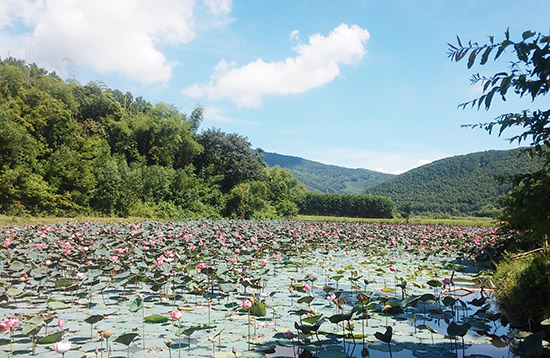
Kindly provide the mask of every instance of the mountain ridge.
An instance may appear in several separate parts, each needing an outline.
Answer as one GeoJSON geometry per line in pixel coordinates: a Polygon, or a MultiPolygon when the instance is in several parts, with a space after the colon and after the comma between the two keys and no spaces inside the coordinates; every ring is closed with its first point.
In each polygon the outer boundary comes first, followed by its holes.
{"type": "Polygon", "coordinates": [[[309,190],[314,192],[354,194],[358,194],[365,190],[365,188],[378,184],[395,176],[392,174],[383,173],[361,168],[348,168],[335,165],[321,163],[300,157],[280,154],[272,152],[262,152],[263,158],[267,165],[272,167],[277,165],[284,169],[290,170],[296,179],[303,183],[309,190]]]}
{"type": "Polygon", "coordinates": [[[270,166],[278,165],[288,170],[311,191],[350,194],[365,193],[390,197],[399,208],[411,201],[414,214],[437,213],[444,213],[452,215],[477,215],[484,211],[493,211],[499,208],[498,199],[508,192],[512,187],[509,180],[499,181],[499,179],[530,172],[539,168],[542,164],[539,160],[530,158],[525,154],[521,154],[522,148],[507,150],[489,150],[448,157],[417,167],[398,175],[387,174],[365,169],[355,169],[320,163],[298,157],[266,152],[263,159],[270,166]],[[365,185],[362,190],[358,190],[361,185],[365,185]]]}

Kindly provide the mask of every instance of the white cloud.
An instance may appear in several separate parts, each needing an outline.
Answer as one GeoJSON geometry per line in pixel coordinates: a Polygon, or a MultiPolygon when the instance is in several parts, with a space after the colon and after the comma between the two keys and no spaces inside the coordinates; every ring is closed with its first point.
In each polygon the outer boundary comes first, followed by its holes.
{"type": "Polygon", "coordinates": [[[314,153],[306,159],[314,160],[322,163],[329,164],[351,168],[363,168],[391,174],[400,174],[412,169],[449,156],[449,155],[440,153],[430,152],[402,151],[404,152],[382,152],[370,151],[354,148],[336,148],[328,150],[314,153]]]}
{"type": "Polygon", "coordinates": [[[225,14],[229,14],[231,12],[232,6],[232,0],[203,0],[204,3],[207,7],[210,12],[215,15],[225,14]]]}
{"type": "MultiPolygon", "coordinates": [[[[366,53],[365,44],[369,37],[368,31],[356,25],[349,26],[343,23],[329,33],[328,37],[317,33],[309,37],[309,44],[299,44],[295,49],[297,56],[293,58],[287,58],[283,61],[269,62],[259,59],[246,65],[239,67],[222,59],[215,68],[209,84],[200,84],[196,83],[183,90],[183,94],[196,98],[207,97],[211,99],[228,98],[241,106],[248,107],[257,107],[261,105],[261,99],[263,95],[283,95],[303,93],[313,88],[321,86],[330,82],[340,75],[340,65],[352,65],[358,63],[366,53]]],[[[298,34],[293,32],[291,37],[298,34]]]]}
{"type": "MultiPolygon", "coordinates": [[[[187,43],[195,37],[194,26],[194,14],[195,0],[104,0],[84,1],[62,0],[1,0],[0,5],[0,55],[5,56],[9,55],[21,57],[31,48],[32,54],[31,61],[38,62],[47,66],[61,63],[63,58],[70,58],[75,64],[88,66],[100,73],[115,72],[122,73],[129,78],[145,84],[168,81],[171,77],[173,69],[177,64],[167,58],[158,48],[163,45],[175,46],[187,43]],[[16,29],[17,22],[23,22],[27,29],[16,29]],[[19,30],[18,34],[13,36],[14,30],[19,30]]],[[[217,14],[226,14],[231,11],[231,0],[203,0],[210,12],[217,14]]]]}

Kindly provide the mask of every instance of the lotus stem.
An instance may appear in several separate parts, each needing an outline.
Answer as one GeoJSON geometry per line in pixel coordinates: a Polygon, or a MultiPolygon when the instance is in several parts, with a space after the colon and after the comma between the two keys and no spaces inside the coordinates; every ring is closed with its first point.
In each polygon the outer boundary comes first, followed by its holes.
{"type": "MultiPolygon", "coordinates": [[[[181,358],[181,320],[179,320],[178,329],[178,357],[181,358]]],[[[190,336],[189,338],[189,348],[190,346],[190,336]]]]}

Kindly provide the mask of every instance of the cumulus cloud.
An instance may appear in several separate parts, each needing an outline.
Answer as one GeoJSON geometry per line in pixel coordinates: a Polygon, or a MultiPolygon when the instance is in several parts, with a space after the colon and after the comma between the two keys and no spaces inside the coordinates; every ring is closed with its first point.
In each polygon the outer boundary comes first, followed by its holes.
{"type": "MultiPolygon", "coordinates": [[[[310,35],[308,44],[299,44],[295,49],[297,56],[276,62],[266,62],[261,59],[239,67],[235,64],[222,59],[215,68],[210,80],[207,84],[196,83],[183,90],[184,94],[194,98],[201,98],[206,97],[212,99],[228,98],[243,107],[257,107],[261,105],[262,95],[278,95],[299,94],[331,82],[340,75],[340,66],[357,64],[366,53],[365,44],[369,37],[368,31],[356,25],[341,24],[330,32],[328,36],[318,34],[310,35]]],[[[297,36],[298,32],[292,32],[291,37],[297,36]]]]}
{"type": "MultiPolygon", "coordinates": [[[[176,63],[167,59],[159,49],[163,45],[175,46],[187,43],[195,37],[193,15],[196,0],[105,0],[83,1],[61,0],[3,0],[0,4],[0,54],[20,57],[30,48],[32,52],[32,61],[51,64],[60,63],[63,58],[71,58],[75,63],[89,66],[100,73],[115,72],[122,73],[129,78],[147,84],[167,81],[171,78],[173,69],[176,63]],[[23,22],[25,29],[15,29],[23,22]],[[18,30],[14,36],[14,30],[18,30]]],[[[216,14],[225,14],[231,11],[231,0],[204,0],[209,11],[216,14]]]]}

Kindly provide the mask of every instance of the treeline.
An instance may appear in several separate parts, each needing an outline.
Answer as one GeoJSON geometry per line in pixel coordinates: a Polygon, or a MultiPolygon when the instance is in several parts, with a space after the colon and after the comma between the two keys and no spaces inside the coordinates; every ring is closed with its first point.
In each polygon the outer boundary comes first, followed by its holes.
{"type": "Polygon", "coordinates": [[[301,214],[308,215],[338,216],[345,217],[370,218],[392,218],[396,213],[396,209],[395,205],[391,199],[384,197],[371,195],[361,194],[356,195],[352,194],[332,194],[314,193],[308,192],[305,197],[299,208],[301,214]]]}
{"type": "Polygon", "coordinates": [[[261,157],[261,151],[252,151],[246,138],[212,129],[198,132],[203,113],[200,106],[187,115],[167,103],[153,104],[141,97],[134,98],[132,94],[110,89],[100,83],[80,84],[74,81],[63,82],[56,74],[12,58],[0,60],[0,212],[10,215],[113,215],[179,219],[193,217],[266,218],[295,215],[306,190],[289,172],[277,167],[267,168],[261,157]]]}
{"type": "Polygon", "coordinates": [[[469,215],[486,216],[497,215],[501,207],[499,199],[512,189],[511,178],[522,173],[529,173],[541,168],[543,161],[537,158],[533,159],[519,149],[514,150],[490,151],[474,153],[442,159],[421,167],[413,169],[387,181],[366,189],[364,193],[390,197],[401,211],[410,204],[414,215],[469,215]]]}

